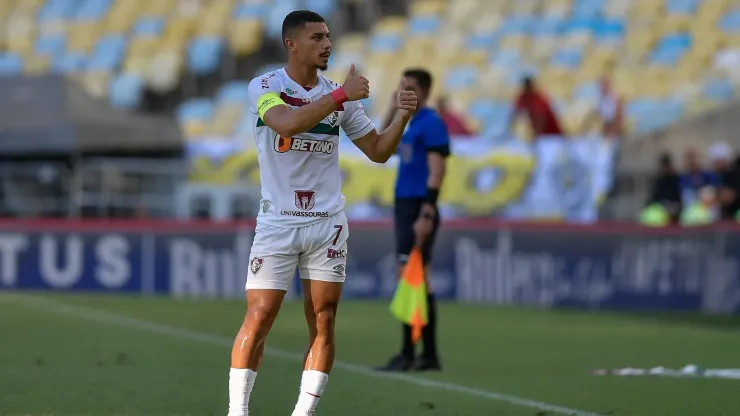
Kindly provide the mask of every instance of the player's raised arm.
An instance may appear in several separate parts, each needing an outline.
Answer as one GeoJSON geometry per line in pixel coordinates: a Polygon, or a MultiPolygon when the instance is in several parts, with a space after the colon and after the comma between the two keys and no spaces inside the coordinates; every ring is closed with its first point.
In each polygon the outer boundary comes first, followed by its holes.
{"type": "Polygon", "coordinates": [[[405,128],[417,108],[417,98],[415,92],[406,90],[406,80],[402,77],[399,87],[396,102],[397,109],[391,122],[380,134],[374,129],[363,136],[353,141],[357,147],[365,153],[371,161],[378,163],[385,163],[395,153],[403,134],[405,128]]]}
{"type": "Polygon", "coordinates": [[[274,80],[255,80],[260,86],[252,86],[252,90],[259,88],[259,93],[252,93],[256,96],[257,113],[266,125],[283,137],[288,137],[308,131],[347,101],[354,101],[369,97],[369,85],[368,80],[356,73],[354,65],[352,65],[344,84],[339,88],[317,100],[307,105],[291,110],[280,97],[280,88],[270,84],[278,82],[274,80]]]}

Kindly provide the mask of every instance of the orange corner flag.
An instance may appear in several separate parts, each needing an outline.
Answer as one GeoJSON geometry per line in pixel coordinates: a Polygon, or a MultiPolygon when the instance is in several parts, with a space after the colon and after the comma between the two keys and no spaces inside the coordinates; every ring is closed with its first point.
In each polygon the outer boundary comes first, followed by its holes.
{"type": "Polygon", "coordinates": [[[398,284],[390,306],[390,311],[396,318],[412,327],[412,340],[415,344],[421,337],[422,328],[428,323],[427,299],[426,286],[424,282],[424,269],[420,250],[415,246],[410,255],[402,276],[398,284]]]}

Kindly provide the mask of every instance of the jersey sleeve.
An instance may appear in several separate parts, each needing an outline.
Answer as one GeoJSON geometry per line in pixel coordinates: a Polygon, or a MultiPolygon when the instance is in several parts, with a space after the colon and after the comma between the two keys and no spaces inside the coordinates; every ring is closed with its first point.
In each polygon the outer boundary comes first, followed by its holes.
{"type": "Polygon", "coordinates": [[[248,89],[250,104],[250,110],[260,118],[262,118],[267,110],[279,105],[286,105],[284,101],[279,97],[282,89],[280,81],[273,75],[266,75],[253,79],[250,83],[248,89]]]}
{"type": "Polygon", "coordinates": [[[434,117],[428,119],[424,126],[422,137],[424,141],[424,145],[427,151],[440,153],[443,156],[449,156],[450,152],[450,142],[448,130],[443,121],[438,117],[434,117]]]}
{"type": "Polygon", "coordinates": [[[366,114],[364,109],[358,100],[354,102],[348,102],[344,104],[346,109],[346,114],[341,126],[348,137],[353,141],[366,135],[375,129],[375,125],[366,114]]]}

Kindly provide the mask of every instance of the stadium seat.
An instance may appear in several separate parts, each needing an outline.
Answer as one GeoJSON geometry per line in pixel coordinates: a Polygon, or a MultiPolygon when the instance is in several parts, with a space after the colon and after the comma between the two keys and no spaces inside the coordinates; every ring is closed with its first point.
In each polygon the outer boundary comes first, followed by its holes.
{"type": "Polygon", "coordinates": [[[23,63],[22,58],[18,55],[14,53],[5,53],[0,55],[0,76],[5,75],[15,75],[21,73],[23,69],[23,63]]]}
{"type": "Polygon", "coordinates": [[[137,108],[141,102],[143,91],[143,80],[140,76],[133,74],[120,74],[113,79],[110,84],[109,96],[111,104],[115,107],[129,110],[137,108]]]}
{"type": "MultiPolygon", "coordinates": [[[[470,110],[470,118],[491,132],[504,113],[499,104],[511,102],[523,75],[535,74],[570,123],[578,122],[584,103],[594,103],[598,96],[597,78],[610,73],[616,91],[627,100],[629,124],[642,131],[658,128],[688,112],[704,111],[739,95],[740,71],[733,71],[734,51],[740,51],[740,7],[731,0],[455,0],[411,0],[407,16],[386,16],[376,21],[368,33],[347,33],[333,40],[334,48],[327,76],[340,82],[352,62],[370,78],[374,97],[365,103],[371,118],[385,110],[385,97],[396,87],[399,71],[408,66],[427,65],[439,82],[434,95],[456,93],[455,103],[470,110]],[[677,100],[681,107],[661,108],[668,99],[677,100]]],[[[107,97],[114,106],[129,109],[137,107],[144,87],[163,90],[176,88],[183,73],[205,76],[219,72],[225,50],[240,58],[259,51],[267,38],[279,39],[284,16],[292,10],[307,8],[329,17],[339,10],[339,0],[17,0],[0,2],[0,74],[59,72],[79,80],[95,96],[107,97]]],[[[226,82],[211,96],[199,98],[211,102],[206,116],[178,120],[188,133],[245,132],[246,81],[226,82]]],[[[276,62],[259,62],[259,73],[283,66],[276,62]]]]}

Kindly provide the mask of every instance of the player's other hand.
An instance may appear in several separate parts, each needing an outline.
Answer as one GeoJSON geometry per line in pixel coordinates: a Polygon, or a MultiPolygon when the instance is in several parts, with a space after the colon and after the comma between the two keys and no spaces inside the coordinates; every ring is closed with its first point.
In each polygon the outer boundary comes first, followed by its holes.
{"type": "Polygon", "coordinates": [[[369,97],[369,81],[364,77],[357,73],[354,64],[352,64],[342,87],[349,101],[355,101],[367,98],[369,97]]]}
{"type": "Polygon", "coordinates": [[[401,78],[400,84],[398,90],[396,101],[397,101],[397,107],[401,113],[405,116],[410,116],[416,111],[417,107],[417,98],[414,91],[410,91],[406,90],[406,82],[405,78],[401,78]]]}

